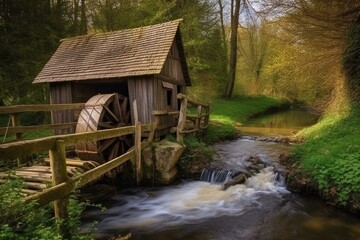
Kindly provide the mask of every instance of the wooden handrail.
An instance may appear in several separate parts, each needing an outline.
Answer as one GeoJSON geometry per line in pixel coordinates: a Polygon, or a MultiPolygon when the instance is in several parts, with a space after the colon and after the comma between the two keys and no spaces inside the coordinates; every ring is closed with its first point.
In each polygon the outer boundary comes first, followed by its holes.
{"type": "Polygon", "coordinates": [[[35,201],[41,206],[45,205],[60,198],[67,196],[76,186],[81,186],[86,184],[104,174],[115,167],[129,160],[134,157],[134,150],[130,150],[124,154],[108,162],[88,171],[84,173],[69,179],[64,182],[44,190],[43,191],[29,196],[24,199],[24,202],[35,201]]]}
{"type": "MultiPolygon", "coordinates": [[[[136,118],[135,125],[96,131],[53,136],[32,140],[28,140],[12,143],[0,144],[0,157],[3,159],[11,159],[20,158],[23,156],[34,153],[49,151],[52,184],[53,186],[39,193],[31,195],[24,200],[25,202],[32,201],[36,201],[40,207],[54,201],[54,210],[56,218],[66,219],[67,215],[67,202],[66,197],[77,187],[82,186],[94,180],[127,161],[131,159],[136,171],[136,179],[139,184],[141,177],[141,152],[143,148],[149,145],[154,138],[156,128],[158,127],[158,122],[147,124],[141,124],[136,118]],[[134,134],[134,148],[119,156],[86,172],[71,178],[67,176],[65,147],[72,146],[82,142],[95,141],[110,138],[120,137],[129,134],[134,134]],[[141,142],[142,132],[150,132],[147,141],[141,142]]],[[[7,113],[17,117],[19,112],[47,111],[50,105],[42,106],[37,105],[37,107],[33,108],[21,106],[6,107],[0,108],[0,114],[7,113]]],[[[82,109],[83,105],[67,104],[57,108],[52,105],[50,110],[57,110],[72,109],[76,106],[82,109]]],[[[26,127],[15,126],[7,129],[7,132],[18,133],[26,127]]],[[[43,125],[41,126],[30,126],[33,128],[45,128],[49,125],[43,125]]],[[[134,102],[135,112],[137,115],[136,106],[136,102],[134,102]]]]}
{"type": "Polygon", "coordinates": [[[177,98],[181,100],[185,98],[187,98],[188,100],[187,99],[188,103],[189,103],[196,106],[201,106],[205,108],[209,108],[211,106],[208,104],[206,104],[198,102],[194,100],[192,100],[190,99],[185,95],[181,93],[179,93],[178,95],[177,93],[177,98]]]}
{"type": "MultiPolygon", "coordinates": [[[[71,134],[61,135],[52,136],[39,139],[31,140],[27,140],[19,142],[9,143],[0,145],[0,157],[5,159],[6,158],[14,159],[19,157],[34,153],[46,151],[55,148],[55,142],[58,140],[63,140],[66,147],[67,146],[71,146],[81,142],[101,140],[103,139],[122,136],[135,133],[135,126],[128,126],[126,127],[117,128],[111,129],[101,130],[94,132],[88,132],[71,134]]],[[[141,126],[143,131],[152,131],[152,124],[146,124],[141,126]]]]}
{"type": "Polygon", "coordinates": [[[186,133],[191,133],[196,132],[200,130],[206,129],[209,126],[210,106],[209,104],[205,104],[189,99],[186,95],[179,93],[176,97],[181,100],[181,105],[178,123],[177,128],[177,136],[176,138],[178,143],[183,144],[183,135],[186,133]],[[190,115],[190,117],[187,113],[187,109],[189,103],[190,104],[197,107],[197,114],[195,115],[190,115]],[[188,119],[194,123],[194,128],[189,130],[185,130],[185,124],[188,119]],[[203,119],[203,126],[201,126],[202,122],[203,119]],[[204,109],[205,113],[202,113],[204,109]]]}

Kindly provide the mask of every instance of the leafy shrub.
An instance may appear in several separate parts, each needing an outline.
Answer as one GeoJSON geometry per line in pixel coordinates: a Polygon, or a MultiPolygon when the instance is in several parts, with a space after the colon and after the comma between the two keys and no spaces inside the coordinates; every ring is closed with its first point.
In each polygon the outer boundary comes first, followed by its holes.
{"type": "Polygon", "coordinates": [[[1,208],[0,215],[0,239],[61,239],[61,236],[57,232],[56,227],[50,213],[49,208],[36,208],[36,204],[33,202],[26,204],[22,202],[23,197],[21,191],[24,183],[19,180],[6,181],[6,182],[0,186],[0,204],[1,208]]]}
{"type": "Polygon", "coordinates": [[[359,109],[355,108],[348,113],[341,116],[328,116],[323,119],[316,125],[302,132],[300,132],[308,137],[307,141],[293,150],[305,170],[309,172],[317,181],[321,189],[328,194],[334,196],[339,204],[346,205],[351,195],[360,192],[360,131],[359,127],[360,123],[360,113],[359,109]]]}
{"type": "Polygon", "coordinates": [[[213,153],[213,149],[202,142],[194,135],[187,135],[184,139],[184,143],[186,147],[185,151],[181,157],[178,164],[181,169],[185,169],[195,162],[200,161],[210,161],[214,152],[213,153]]]}
{"type": "MultiPolygon", "coordinates": [[[[0,204],[1,208],[0,215],[0,239],[34,239],[59,240],[63,237],[58,233],[59,224],[63,224],[61,221],[56,221],[52,214],[52,205],[50,205],[38,208],[35,202],[24,203],[21,191],[24,185],[23,181],[18,179],[6,181],[4,184],[0,185],[0,204]]],[[[64,223],[71,235],[71,238],[80,240],[91,239],[90,234],[85,235],[77,234],[81,223],[80,220],[80,215],[86,207],[90,205],[88,202],[81,202],[77,200],[77,195],[73,194],[70,198],[68,208],[69,219],[64,223]]]]}

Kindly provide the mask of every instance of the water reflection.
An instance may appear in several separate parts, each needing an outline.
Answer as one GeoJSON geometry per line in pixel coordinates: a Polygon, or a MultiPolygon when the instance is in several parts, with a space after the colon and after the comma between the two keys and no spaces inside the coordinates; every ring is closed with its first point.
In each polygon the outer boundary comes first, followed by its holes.
{"type": "Polygon", "coordinates": [[[312,125],[317,122],[319,116],[303,110],[299,109],[292,109],[285,111],[276,113],[252,119],[242,124],[237,126],[240,131],[245,135],[269,136],[284,135],[291,135],[295,133],[304,127],[312,125]]]}

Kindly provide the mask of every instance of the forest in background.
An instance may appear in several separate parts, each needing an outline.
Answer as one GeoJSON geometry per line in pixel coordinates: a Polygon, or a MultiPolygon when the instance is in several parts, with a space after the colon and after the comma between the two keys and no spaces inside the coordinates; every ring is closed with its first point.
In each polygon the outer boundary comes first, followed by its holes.
{"type": "Polygon", "coordinates": [[[236,49],[236,68],[235,83],[231,95],[265,95],[285,98],[306,103],[318,109],[324,109],[330,105],[337,107],[346,105],[346,98],[358,99],[359,85],[358,75],[359,35],[359,23],[357,17],[360,7],[355,1],[341,0],[276,0],[266,1],[244,0],[31,0],[0,0],[0,105],[40,103],[49,102],[48,85],[32,85],[33,80],[57,48],[61,39],[80,35],[138,27],[182,18],[181,31],[193,86],[190,90],[192,97],[204,99],[223,96],[229,79],[229,66],[231,47],[231,25],[238,6],[236,49]]]}

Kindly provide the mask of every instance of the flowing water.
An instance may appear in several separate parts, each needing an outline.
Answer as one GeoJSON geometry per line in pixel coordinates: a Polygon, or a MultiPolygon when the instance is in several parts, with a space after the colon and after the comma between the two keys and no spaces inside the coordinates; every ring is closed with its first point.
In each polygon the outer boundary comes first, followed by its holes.
{"type": "Polygon", "coordinates": [[[268,142],[260,142],[242,138],[237,140],[215,145],[216,155],[212,167],[222,170],[204,172],[203,177],[204,181],[186,180],[172,186],[155,188],[144,187],[124,189],[112,192],[100,199],[102,205],[108,209],[103,212],[97,209],[90,209],[84,213],[83,230],[89,229],[94,220],[98,221],[96,233],[96,237],[100,239],[107,239],[112,236],[132,234],[132,239],[152,239],[156,240],[179,239],[199,240],[246,239],[360,239],[360,221],[359,217],[334,208],[325,204],[316,198],[300,196],[287,191],[280,176],[274,172],[274,168],[281,168],[272,162],[277,159],[280,153],[290,151],[291,146],[268,142]],[[260,173],[247,179],[245,183],[233,186],[224,191],[221,185],[235,171],[244,168],[246,159],[250,156],[258,156],[268,165],[260,173]]]}

